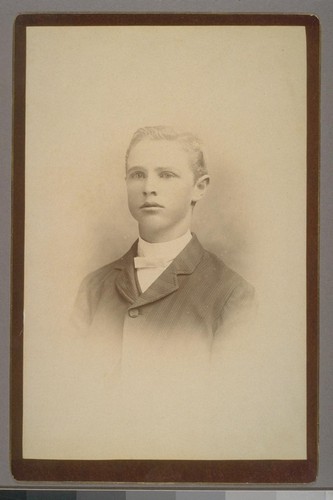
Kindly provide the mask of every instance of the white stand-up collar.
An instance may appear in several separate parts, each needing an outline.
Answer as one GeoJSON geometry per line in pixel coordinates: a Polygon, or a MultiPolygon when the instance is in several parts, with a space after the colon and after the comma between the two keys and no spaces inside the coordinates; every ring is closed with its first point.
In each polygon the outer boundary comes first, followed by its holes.
{"type": "Polygon", "coordinates": [[[142,292],[144,292],[162,273],[185,247],[188,244],[192,237],[189,229],[185,234],[178,238],[167,242],[159,243],[151,243],[147,242],[140,237],[138,244],[138,257],[134,257],[134,264],[136,269],[138,281],[142,292]]]}
{"type": "Polygon", "coordinates": [[[150,243],[146,241],[139,237],[138,246],[138,256],[142,257],[151,258],[155,258],[167,260],[173,260],[185,247],[188,244],[192,237],[190,230],[188,230],[185,234],[178,238],[170,241],[159,243],[150,243]]]}

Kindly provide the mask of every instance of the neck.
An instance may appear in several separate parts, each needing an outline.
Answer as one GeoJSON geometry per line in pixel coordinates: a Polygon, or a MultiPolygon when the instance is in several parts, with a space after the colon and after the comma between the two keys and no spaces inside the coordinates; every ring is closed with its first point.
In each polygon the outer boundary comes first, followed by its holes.
{"type": "Polygon", "coordinates": [[[169,228],[168,230],[164,229],[162,230],[157,228],[151,229],[153,228],[146,228],[139,225],[139,234],[142,239],[150,243],[161,243],[171,241],[181,237],[190,229],[190,225],[186,224],[175,227],[169,228]]]}

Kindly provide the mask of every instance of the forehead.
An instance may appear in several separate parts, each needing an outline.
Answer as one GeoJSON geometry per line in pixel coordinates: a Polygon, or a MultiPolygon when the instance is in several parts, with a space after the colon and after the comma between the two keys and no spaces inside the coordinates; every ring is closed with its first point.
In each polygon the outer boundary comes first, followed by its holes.
{"type": "Polygon", "coordinates": [[[190,164],[189,153],[185,151],[179,143],[175,141],[145,139],[140,141],[134,146],[131,149],[128,157],[127,166],[145,166],[147,167],[152,166],[189,166],[190,164]]]}

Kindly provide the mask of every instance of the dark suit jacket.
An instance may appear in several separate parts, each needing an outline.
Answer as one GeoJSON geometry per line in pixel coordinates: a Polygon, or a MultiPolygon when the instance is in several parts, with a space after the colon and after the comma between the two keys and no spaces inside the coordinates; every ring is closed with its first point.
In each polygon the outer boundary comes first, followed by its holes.
{"type": "Polygon", "coordinates": [[[76,303],[76,316],[81,324],[93,333],[109,337],[120,352],[134,343],[136,351],[144,344],[153,349],[177,353],[181,347],[185,353],[202,352],[210,353],[217,337],[221,336],[226,330],[245,318],[253,303],[254,289],[242,277],[225,265],[223,261],[203,248],[194,234],[192,239],[184,249],[160,276],[145,292],[140,294],[137,284],[133,260],[137,253],[137,241],[123,257],[89,274],[81,284],[76,303]]]}

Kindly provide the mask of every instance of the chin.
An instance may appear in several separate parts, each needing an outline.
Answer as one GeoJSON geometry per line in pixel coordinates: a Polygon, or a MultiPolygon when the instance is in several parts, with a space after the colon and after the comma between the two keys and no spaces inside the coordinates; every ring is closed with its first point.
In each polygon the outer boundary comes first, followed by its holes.
{"type": "Polygon", "coordinates": [[[137,221],[141,224],[147,226],[147,227],[151,226],[155,226],[161,224],[163,224],[163,220],[165,223],[165,219],[162,214],[156,211],[154,212],[155,211],[148,212],[148,211],[142,214],[140,213],[138,217],[137,216],[137,221]]]}
{"type": "Polygon", "coordinates": [[[167,231],[168,229],[169,228],[165,228],[160,222],[156,220],[155,223],[148,224],[146,223],[139,223],[140,228],[146,232],[147,233],[154,232],[152,233],[167,231]]]}
{"type": "Polygon", "coordinates": [[[161,221],[156,218],[154,221],[151,221],[147,222],[147,220],[143,221],[139,221],[139,225],[140,231],[145,233],[146,234],[158,234],[169,231],[168,225],[166,228],[162,223],[161,225],[161,221]]]}

